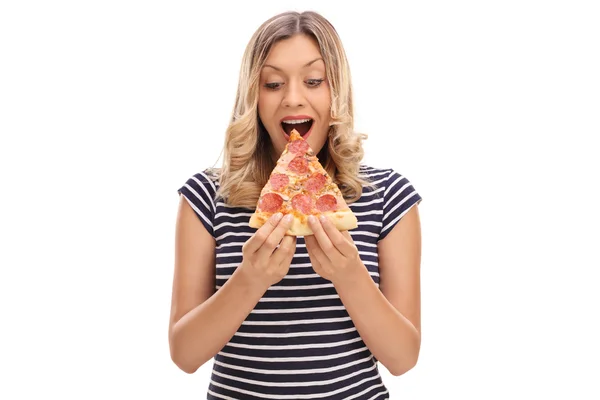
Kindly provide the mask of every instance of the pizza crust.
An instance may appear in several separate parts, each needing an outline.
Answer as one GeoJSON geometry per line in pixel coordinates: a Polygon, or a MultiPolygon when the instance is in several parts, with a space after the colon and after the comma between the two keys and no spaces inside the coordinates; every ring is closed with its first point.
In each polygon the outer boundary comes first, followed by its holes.
{"type": "MultiPolygon", "coordinates": [[[[331,221],[337,230],[344,231],[354,229],[358,226],[357,219],[350,209],[333,211],[321,213],[331,221]]],[[[291,226],[286,233],[286,235],[293,236],[308,236],[314,234],[308,223],[308,218],[301,218],[294,214],[292,214],[294,217],[291,226]]],[[[252,215],[250,219],[249,226],[253,228],[258,229],[266,223],[272,214],[258,212],[252,215]]]]}
{"type": "Polygon", "coordinates": [[[252,214],[250,218],[249,225],[251,228],[258,229],[264,225],[269,217],[263,213],[257,212],[256,212],[252,214]]]}

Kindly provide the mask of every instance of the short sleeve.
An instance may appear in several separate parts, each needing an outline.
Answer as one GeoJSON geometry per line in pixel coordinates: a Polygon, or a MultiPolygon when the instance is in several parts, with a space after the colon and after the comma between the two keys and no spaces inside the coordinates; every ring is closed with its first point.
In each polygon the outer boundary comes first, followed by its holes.
{"type": "Polygon", "coordinates": [[[422,198],[407,178],[395,171],[391,170],[386,180],[383,201],[383,210],[382,225],[379,240],[384,239],[405,214],[414,206],[421,202],[422,198]]]}
{"type": "Polygon", "coordinates": [[[187,180],[183,186],[178,189],[178,193],[184,196],[204,226],[210,234],[214,236],[213,223],[216,211],[215,202],[216,187],[214,183],[207,173],[204,171],[194,175],[187,180]]]}

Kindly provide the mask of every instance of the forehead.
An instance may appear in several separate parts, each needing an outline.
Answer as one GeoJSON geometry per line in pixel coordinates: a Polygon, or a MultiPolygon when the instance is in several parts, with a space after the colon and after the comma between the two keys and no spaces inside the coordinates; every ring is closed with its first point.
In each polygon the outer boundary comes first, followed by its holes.
{"type": "MultiPolygon", "coordinates": [[[[271,70],[267,65],[273,66],[282,70],[294,70],[305,67],[307,63],[322,57],[318,44],[314,39],[304,35],[294,35],[296,36],[276,42],[272,47],[265,62],[265,66],[267,70],[271,70]]],[[[322,61],[318,61],[311,64],[311,67],[320,66],[324,65],[322,61]]]]}

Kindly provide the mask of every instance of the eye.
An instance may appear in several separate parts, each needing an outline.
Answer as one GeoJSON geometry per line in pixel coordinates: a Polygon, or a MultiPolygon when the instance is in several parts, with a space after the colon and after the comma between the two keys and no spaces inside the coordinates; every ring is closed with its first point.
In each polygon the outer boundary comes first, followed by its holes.
{"type": "Polygon", "coordinates": [[[316,87],[320,86],[324,79],[310,79],[306,81],[310,88],[311,87],[316,87]]]}
{"type": "Polygon", "coordinates": [[[277,82],[272,82],[274,83],[265,83],[264,86],[265,87],[268,89],[272,90],[276,90],[279,89],[282,84],[277,82]]]}

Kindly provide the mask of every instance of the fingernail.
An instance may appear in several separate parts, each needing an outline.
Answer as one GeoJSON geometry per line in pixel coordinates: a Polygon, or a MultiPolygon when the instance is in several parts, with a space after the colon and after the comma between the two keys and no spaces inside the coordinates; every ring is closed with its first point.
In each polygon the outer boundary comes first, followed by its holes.
{"type": "Polygon", "coordinates": [[[293,215],[289,214],[287,214],[284,219],[285,222],[288,223],[292,221],[293,217],[293,215]]]}
{"type": "Polygon", "coordinates": [[[279,212],[275,214],[274,213],[273,217],[275,221],[279,221],[282,217],[282,213],[279,212]]]}
{"type": "Polygon", "coordinates": [[[327,221],[327,219],[324,215],[320,215],[319,218],[321,222],[323,222],[327,221]]]}
{"type": "Polygon", "coordinates": [[[316,221],[315,217],[312,215],[311,214],[308,218],[309,223],[314,224],[316,221]]]}

